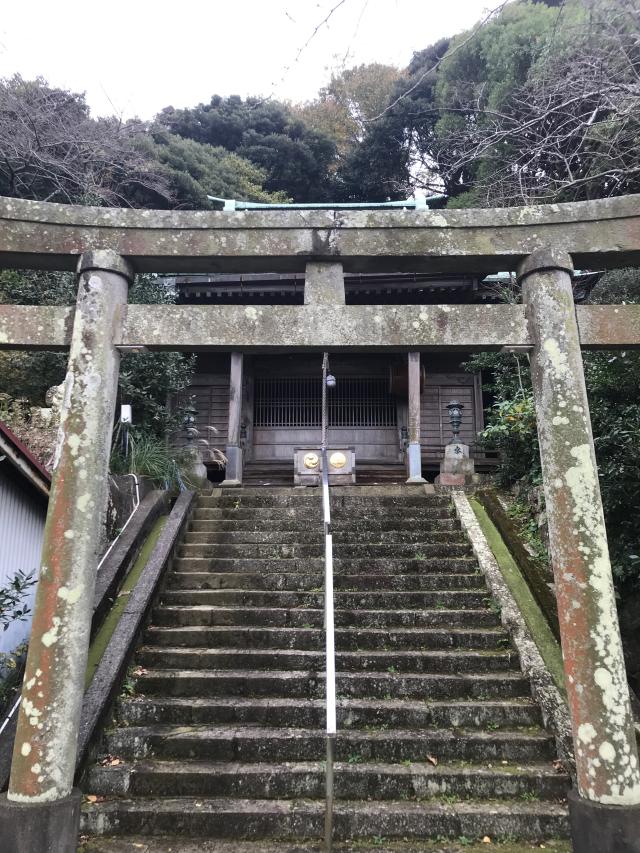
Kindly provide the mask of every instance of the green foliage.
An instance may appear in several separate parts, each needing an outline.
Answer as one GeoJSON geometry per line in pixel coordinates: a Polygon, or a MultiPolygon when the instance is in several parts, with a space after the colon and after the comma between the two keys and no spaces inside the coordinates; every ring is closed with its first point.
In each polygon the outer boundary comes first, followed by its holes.
{"type": "Polygon", "coordinates": [[[237,96],[224,98],[215,94],[208,103],[185,109],[165,108],[157,117],[159,124],[173,134],[218,148],[223,148],[248,160],[266,175],[263,187],[268,193],[281,193],[297,202],[306,201],[326,201],[331,199],[332,185],[330,178],[330,167],[336,155],[336,144],[325,133],[312,129],[286,105],[275,101],[255,98],[243,99],[237,96]]]}
{"type": "MultiPolygon", "coordinates": [[[[408,198],[415,186],[434,192],[443,192],[443,183],[433,172],[433,132],[437,116],[434,110],[434,88],[437,74],[428,72],[446,53],[450,41],[443,40],[415,55],[406,72],[400,76],[391,90],[387,106],[378,113],[380,117],[364,123],[360,144],[352,149],[345,158],[338,171],[342,194],[345,200],[366,201],[381,201],[408,198]]],[[[445,191],[451,192],[450,188],[444,187],[445,191]]]]}
{"type": "Polygon", "coordinates": [[[640,563],[637,519],[640,508],[640,401],[637,394],[640,383],[640,352],[593,352],[584,354],[586,380],[588,389],[596,455],[614,570],[619,580],[640,579],[640,563]]]}
{"type": "Polygon", "coordinates": [[[271,193],[262,189],[268,175],[265,170],[255,165],[247,159],[220,146],[216,147],[181,137],[158,128],[137,140],[137,147],[159,164],[171,187],[178,206],[186,208],[205,209],[212,206],[207,196],[243,199],[262,202],[286,202],[289,198],[283,193],[271,193]]]}
{"type": "Polygon", "coordinates": [[[599,197],[639,191],[640,183],[640,153],[636,142],[640,133],[640,95],[636,84],[640,70],[640,9],[625,0],[565,0],[561,2],[509,2],[489,22],[418,52],[388,98],[387,105],[371,123],[365,123],[360,143],[348,152],[338,171],[345,197],[381,199],[405,196],[417,188],[432,192],[446,192],[451,208],[494,206],[599,197]]]}
{"type": "Polygon", "coordinates": [[[491,407],[488,424],[481,436],[482,443],[487,447],[498,452],[501,460],[498,470],[498,480],[501,485],[508,485],[525,478],[532,484],[539,483],[541,474],[536,431],[535,411],[532,394],[528,391],[517,393],[515,397],[499,400],[491,407]]]}
{"type": "Polygon", "coordinates": [[[549,555],[540,535],[540,530],[537,522],[532,516],[532,508],[530,504],[521,500],[517,500],[510,504],[507,510],[507,515],[513,520],[517,527],[521,538],[527,545],[532,558],[543,565],[548,565],[549,559],[549,555]]]}
{"type": "MultiPolygon", "coordinates": [[[[0,195],[57,202],[135,207],[211,209],[207,195],[263,201],[283,201],[288,195],[270,191],[281,189],[282,177],[277,170],[299,169],[302,175],[306,170],[326,173],[326,160],[321,157],[323,144],[332,157],[331,143],[323,136],[300,130],[294,121],[283,138],[287,142],[304,139],[294,152],[283,150],[281,160],[277,166],[270,162],[267,154],[257,152],[249,159],[226,139],[224,130],[213,139],[185,132],[180,136],[167,131],[166,127],[133,120],[124,122],[114,117],[92,119],[83,95],[49,86],[43,79],[26,81],[18,76],[0,81],[0,150],[4,153],[0,165],[0,195]],[[272,185],[264,189],[267,179],[272,185]]],[[[250,121],[252,114],[249,109],[242,115],[249,131],[260,124],[250,121]]],[[[280,139],[262,143],[277,150],[280,139]]],[[[273,122],[268,131],[275,134],[273,122]]]]}
{"type": "Polygon", "coordinates": [[[154,485],[159,488],[181,488],[180,466],[175,453],[162,438],[139,429],[131,428],[129,436],[127,457],[123,454],[120,439],[120,430],[116,430],[113,450],[110,462],[110,471],[114,474],[135,474],[148,477],[154,481],[154,485]]]}
{"type": "Polygon", "coordinates": [[[400,74],[397,68],[379,63],[371,63],[357,66],[333,75],[328,85],[320,91],[318,98],[293,109],[309,127],[330,137],[336,145],[338,162],[342,162],[360,143],[367,131],[367,122],[383,111],[394,91],[400,74]]]}
{"type": "Polygon", "coordinates": [[[143,353],[127,355],[121,362],[119,385],[119,398],[121,402],[131,404],[136,425],[160,437],[168,430],[174,428],[181,419],[180,412],[172,411],[168,404],[169,398],[189,385],[195,366],[195,356],[169,352],[167,353],[143,353]]]}
{"type": "MultiPolygon", "coordinates": [[[[640,555],[636,520],[640,512],[640,403],[638,395],[640,384],[640,352],[583,352],[585,374],[602,495],[614,573],[618,585],[640,582],[640,555]]],[[[482,435],[483,443],[501,453],[497,476],[501,485],[510,486],[516,483],[539,485],[541,476],[538,445],[529,372],[521,356],[494,353],[476,354],[467,364],[467,369],[484,371],[485,387],[496,399],[488,414],[488,424],[482,435]]],[[[592,301],[606,303],[640,303],[640,271],[633,269],[606,272],[593,292],[592,301]]]]}
{"type": "Polygon", "coordinates": [[[0,588],[0,625],[3,631],[7,630],[11,624],[17,621],[25,622],[31,609],[23,603],[26,593],[38,582],[34,576],[35,571],[26,572],[17,569],[11,580],[4,586],[0,588]]]}
{"type": "Polygon", "coordinates": [[[0,303],[7,303],[27,305],[70,305],[75,303],[76,297],[76,283],[75,276],[68,272],[59,272],[28,270],[0,270],[0,303]]]}

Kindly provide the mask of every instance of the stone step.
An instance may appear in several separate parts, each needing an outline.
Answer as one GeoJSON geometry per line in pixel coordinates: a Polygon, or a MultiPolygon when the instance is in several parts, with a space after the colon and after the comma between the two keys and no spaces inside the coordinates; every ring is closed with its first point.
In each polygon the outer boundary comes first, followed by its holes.
{"type": "MultiPolygon", "coordinates": [[[[417,560],[433,557],[453,557],[470,556],[472,552],[469,544],[460,537],[451,537],[441,542],[426,542],[406,544],[350,544],[337,543],[334,548],[334,554],[337,559],[365,558],[367,559],[385,557],[397,559],[402,557],[417,560]]],[[[179,549],[179,557],[239,558],[252,559],[322,557],[323,551],[320,541],[318,544],[279,544],[249,543],[241,544],[219,543],[208,544],[204,543],[182,544],[179,549]]]]}
{"type": "MultiPolygon", "coordinates": [[[[397,698],[435,701],[473,698],[477,700],[528,697],[530,693],[528,680],[517,671],[492,673],[446,674],[369,672],[362,673],[337,672],[337,695],[341,699],[356,698],[397,698]]],[[[228,701],[237,696],[251,697],[320,698],[324,697],[324,673],[303,671],[221,670],[213,671],[195,670],[158,669],[143,671],[136,679],[136,688],[142,695],[219,697],[226,696],[228,701]]]]}
{"type": "MultiPolygon", "coordinates": [[[[167,796],[194,797],[245,797],[267,799],[298,798],[323,798],[325,789],[325,762],[313,761],[270,763],[144,760],[137,763],[92,767],[86,785],[95,795],[149,797],[167,796]]],[[[569,783],[568,776],[557,772],[550,763],[493,767],[433,765],[426,761],[404,764],[339,762],[335,762],[335,797],[340,800],[423,800],[446,795],[448,799],[507,799],[525,798],[560,801],[565,796],[569,783]]]]}
{"type": "MultiPolygon", "coordinates": [[[[424,486],[420,484],[408,484],[404,482],[400,484],[353,484],[332,486],[331,491],[333,495],[348,496],[364,496],[370,499],[392,496],[396,498],[426,494],[424,486]]],[[[291,484],[273,484],[267,489],[261,484],[248,484],[238,487],[220,487],[218,491],[209,494],[231,495],[272,494],[277,496],[297,494],[318,495],[320,491],[319,487],[313,486],[295,486],[291,484]]],[[[254,466],[280,469],[288,467],[292,472],[292,462],[279,460],[277,461],[253,462],[248,463],[249,470],[254,470],[254,466]]],[[[359,464],[364,470],[370,468],[370,463],[361,460],[359,464]]],[[[391,463],[396,470],[403,466],[399,463],[391,463]]],[[[387,467],[390,463],[382,463],[387,467]]],[[[378,467],[378,463],[371,463],[378,467]]]]}
{"type": "MultiPolygon", "coordinates": [[[[312,574],[304,574],[300,572],[250,572],[174,571],[167,579],[167,588],[184,590],[223,589],[279,590],[284,591],[312,591],[321,589],[324,583],[324,574],[319,572],[312,574]]],[[[352,591],[376,589],[380,590],[411,591],[464,589],[469,590],[486,589],[485,577],[479,573],[473,574],[423,574],[414,573],[394,575],[346,575],[336,574],[334,578],[334,590],[352,591]]]]}
{"type": "MultiPolygon", "coordinates": [[[[193,513],[193,520],[213,520],[246,522],[252,524],[256,522],[287,521],[294,524],[323,519],[320,499],[316,505],[268,507],[218,506],[214,504],[203,505],[201,497],[193,513]]],[[[342,527],[348,528],[360,521],[372,523],[387,521],[393,523],[406,519],[412,526],[432,520],[456,520],[455,513],[450,503],[435,506],[425,503],[425,505],[416,505],[409,507],[395,507],[388,505],[379,507],[372,505],[362,509],[355,517],[346,517],[334,516],[333,523],[342,527]]]]}
{"type": "MultiPolygon", "coordinates": [[[[85,790],[111,800],[84,805],[83,831],[142,837],[143,850],[165,850],[163,836],[179,837],[174,850],[190,850],[188,838],[198,839],[198,851],[253,853],[320,850],[323,830],[325,736],[324,567],[319,489],[220,489],[201,498],[136,657],[133,694],[118,698],[116,727],[105,732],[102,745],[109,759],[91,769],[85,790]]],[[[332,488],[337,667],[336,851],[380,849],[417,852],[445,850],[425,839],[505,837],[512,840],[566,835],[567,817],[563,797],[570,781],[553,766],[554,745],[524,677],[448,495],[429,495],[420,487],[332,488]]]]}
{"type": "MultiPolygon", "coordinates": [[[[361,518],[347,521],[337,520],[332,523],[333,532],[342,536],[352,533],[359,536],[369,531],[383,531],[390,534],[413,530],[442,531],[460,530],[459,520],[452,518],[420,518],[410,519],[400,515],[390,519],[387,513],[373,518],[361,518]]],[[[271,530],[286,532],[306,531],[315,526],[322,531],[322,517],[301,518],[297,515],[291,518],[273,518],[265,519],[255,515],[250,518],[239,519],[225,518],[194,518],[190,526],[191,531],[204,532],[209,531],[216,532],[261,531],[266,526],[271,530]]]]}
{"type": "MultiPolygon", "coordinates": [[[[297,628],[234,626],[195,626],[191,627],[153,627],[148,629],[145,635],[145,642],[150,645],[188,648],[192,647],[282,649],[309,649],[324,650],[325,633],[322,628],[297,628]]],[[[447,628],[394,629],[357,629],[337,628],[335,632],[335,642],[337,650],[386,649],[455,649],[459,648],[478,649],[493,649],[509,647],[508,636],[504,630],[492,628],[447,628]]]]}
{"type": "MultiPolygon", "coordinates": [[[[137,799],[117,799],[83,806],[81,832],[92,834],[114,833],[119,834],[176,835],[241,839],[261,838],[322,838],[325,807],[324,800],[257,800],[217,798],[141,798],[137,799]]],[[[500,801],[465,801],[443,806],[438,801],[418,802],[391,801],[385,802],[337,801],[334,812],[334,830],[336,839],[355,838],[480,838],[486,835],[536,840],[547,837],[567,837],[569,828],[566,805],[548,802],[500,801]]]]}
{"type": "MultiPolygon", "coordinates": [[[[377,559],[373,558],[342,560],[334,558],[334,574],[358,574],[377,575],[380,581],[385,576],[393,577],[406,574],[457,573],[468,574],[478,571],[477,561],[471,555],[461,557],[435,557],[419,559],[377,559]]],[[[316,572],[324,576],[324,557],[308,558],[265,559],[243,558],[179,557],[174,562],[175,571],[253,572],[268,573],[280,572],[289,574],[316,572]]]]}
{"type": "MultiPolygon", "coordinates": [[[[259,530],[190,530],[184,537],[184,545],[201,543],[212,544],[238,544],[307,545],[316,546],[323,541],[323,526],[319,523],[294,531],[282,531],[277,529],[259,530]]],[[[384,531],[373,526],[368,529],[336,531],[334,535],[334,548],[338,551],[338,546],[347,545],[351,546],[374,545],[415,544],[416,548],[425,543],[440,543],[463,544],[466,540],[461,530],[445,530],[429,529],[384,531]]]]}
{"type": "MultiPolygon", "coordinates": [[[[108,731],[103,738],[106,753],[119,758],[136,759],[155,757],[177,759],[197,758],[201,760],[251,762],[320,761],[324,759],[326,746],[324,731],[295,728],[254,726],[248,725],[234,726],[173,726],[161,725],[121,728],[108,731]]],[[[553,739],[543,730],[524,731],[503,729],[489,732],[473,729],[423,729],[418,739],[414,730],[361,731],[348,729],[340,732],[335,745],[335,761],[348,763],[426,761],[428,755],[435,756],[439,762],[459,761],[484,763],[506,761],[510,763],[551,760],[553,753],[553,739]]]]}
{"type": "MultiPolygon", "coordinates": [[[[182,836],[178,838],[172,835],[152,838],[136,834],[125,837],[106,836],[94,837],[79,847],[80,853],[178,853],[266,853],[326,853],[326,847],[322,841],[280,840],[272,843],[262,839],[257,841],[229,841],[222,839],[209,840],[202,838],[195,838],[191,841],[182,836]]],[[[365,840],[359,839],[353,843],[349,841],[336,841],[332,846],[334,853],[430,853],[487,853],[486,843],[479,840],[474,842],[464,836],[462,844],[452,839],[444,847],[442,840],[428,840],[421,838],[414,842],[396,840],[388,841],[381,847],[380,837],[370,837],[365,840]]],[[[510,841],[498,849],[503,853],[531,853],[532,849],[545,849],[552,853],[571,853],[571,842],[562,838],[537,838],[535,845],[510,841]]]]}
{"type": "MultiPolygon", "coordinates": [[[[219,494],[203,495],[198,496],[198,508],[229,508],[238,509],[248,507],[264,508],[285,507],[321,507],[321,493],[319,489],[299,489],[278,490],[274,489],[236,490],[219,494]]],[[[389,506],[396,509],[400,506],[405,507],[446,507],[452,505],[449,495],[427,494],[419,488],[416,494],[403,494],[400,501],[399,495],[391,494],[384,490],[382,494],[372,495],[359,490],[349,495],[332,488],[330,500],[332,509],[353,511],[360,508],[369,509],[389,506]]]]}
{"type": "MultiPolygon", "coordinates": [[[[146,726],[161,722],[165,724],[192,725],[223,723],[257,723],[269,726],[278,725],[307,728],[321,728],[325,725],[326,707],[323,699],[260,697],[229,697],[136,696],[119,699],[118,717],[125,726],[146,726]]],[[[373,700],[363,699],[338,700],[337,707],[338,728],[392,728],[419,729],[432,727],[481,728],[489,726],[490,729],[527,727],[541,725],[541,715],[538,705],[529,698],[471,701],[417,701],[381,698],[373,700]]]]}
{"type": "MultiPolygon", "coordinates": [[[[322,608],[295,609],[279,607],[225,607],[209,605],[171,606],[164,605],[156,608],[153,613],[153,623],[158,626],[255,625],[281,627],[319,627],[323,624],[324,612],[322,608]]],[[[445,609],[399,609],[391,610],[358,608],[353,610],[343,609],[336,612],[335,623],[337,627],[352,626],[366,628],[424,627],[429,628],[446,625],[455,626],[484,627],[500,625],[498,612],[483,607],[461,608],[457,610],[445,609]]]]}
{"type": "Polygon", "coordinates": [[[308,525],[297,530],[285,531],[273,529],[250,530],[246,529],[236,530],[200,530],[192,529],[184,535],[183,541],[185,545],[202,543],[240,545],[248,544],[271,545],[307,545],[312,546],[317,550],[318,546],[323,540],[323,527],[320,521],[316,524],[308,525]]]}
{"type": "MultiPolygon", "coordinates": [[[[194,670],[198,669],[215,670],[263,669],[266,673],[269,669],[284,670],[306,669],[316,671],[324,670],[326,657],[324,651],[315,650],[212,648],[205,647],[193,648],[143,646],[136,652],[136,660],[143,667],[153,668],[157,667],[194,670]]],[[[336,668],[344,672],[355,672],[366,671],[397,673],[450,673],[493,672],[510,670],[517,666],[517,656],[509,651],[466,650],[446,650],[340,651],[336,653],[336,668]]]]}
{"type": "MultiPolygon", "coordinates": [[[[483,590],[455,590],[447,589],[413,592],[389,590],[377,592],[366,591],[352,592],[336,590],[334,596],[336,610],[361,607],[365,609],[387,608],[391,609],[438,608],[446,609],[481,608],[488,603],[488,593],[483,590]]],[[[192,589],[188,590],[166,589],[162,597],[163,603],[170,606],[192,606],[205,605],[225,607],[232,606],[279,608],[324,608],[324,593],[268,590],[192,589]]]]}

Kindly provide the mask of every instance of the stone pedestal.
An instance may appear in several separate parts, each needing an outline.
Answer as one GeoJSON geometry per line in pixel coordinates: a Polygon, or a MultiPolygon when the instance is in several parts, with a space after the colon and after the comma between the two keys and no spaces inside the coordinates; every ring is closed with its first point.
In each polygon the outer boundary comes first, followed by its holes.
{"type": "Polygon", "coordinates": [[[220,485],[224,487],[237,486],[242,486],[243,466],[243,451],[241,447],[236,445],[227,445],[225,452],[227,459],[225,479],[220,485]]]}
{"type": "Polygon", "coordinates": [[[185,453],[185,458],[181,470],[181,475],[188,489],[208,490],[211,485],[208,480],[207,469],[204,463],[200,450],[195,447],[190,447],[185,453]]]}
{"type": "Polygon", "coordinates": [[[51,801],[22,803],[9,800],[6,793],[0,795],[0,828],[1,848],[4,853],[73,853],[77,850],[82,796],[80,790],[72,789],[70,793],[64,797],[51,801]]]}
{"type": "Polygon", "coordinates": [[[462,486],[472,483],[475,472],[475,465],[473,460],[469,455],[469,446],[460,442],[455,442],[447,445],[445,449],[445,456],[440,465],[440,473],[435,481],[437,485],[462,486]]]}

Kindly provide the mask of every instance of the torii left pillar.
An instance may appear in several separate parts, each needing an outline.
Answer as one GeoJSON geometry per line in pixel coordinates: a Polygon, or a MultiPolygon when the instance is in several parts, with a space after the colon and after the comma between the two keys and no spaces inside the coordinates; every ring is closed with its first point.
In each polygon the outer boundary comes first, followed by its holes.
{"type": "Polygon", "coordinates": [[[78,293],[49,505],[26,669],[24,678],[8,793],[0,798],[0,832],[3,853],[76,853],[81,794],[73,786],[99,547],[107,497],[108,467],[120,358],[114,343],[120,335],[132,271],[127,261],[110,250],[100,250],[80,256],[78,293]]]}

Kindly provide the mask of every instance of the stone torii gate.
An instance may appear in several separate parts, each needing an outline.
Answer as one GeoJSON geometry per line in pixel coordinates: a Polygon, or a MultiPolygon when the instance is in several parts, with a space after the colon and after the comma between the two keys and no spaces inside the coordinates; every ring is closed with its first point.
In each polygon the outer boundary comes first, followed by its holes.
{"type": "MultiPolygon", "coordinates": [[[[144,346],[150,350],[303,351],[387,351],[422,353],[443,349],[488,350],[519,347],[530,353],[567,686],[577,766],[576,790],[569,796],[575,850],[623,853],[640,850],[640,771],[619,632],[580,348],[640,347],[640,306],[574,306],[571,285],[572,264],[593,269],[640,264],[640,195],[543,207],[455,211],[384,211],[304,210],[229,212],[171,212],[94,208],[0,199],[0,267],[78,271],[78,296],[75,308],[0,305],[0,349],[69,349],[69,362],[36,603],[8,794],[0,800],[0,827],[6,851],[15,851],[15,826],[33,824],[31,852],[75,850],[80,794],[72,788],[97,560],[96,552],[107,480],[109,448],[121,349],[144,346]],[[342,272],[372,271],[489,272],[517,268],[524,295],[523,305],[345,305],[342,272]],[[127,291],[135,272],[301,272],[308,270],[304,306],[127,306],[127,291]]],[[[419,444],[419,419],[412,413],[410,443],[419,444]]],[[[419,454],[414,453],[410,477],[420,477],[419,454]]]]}

